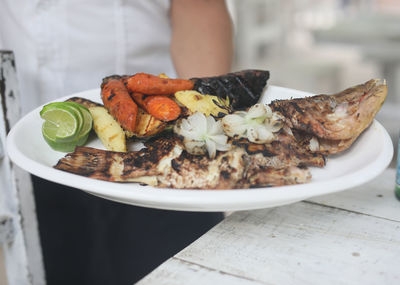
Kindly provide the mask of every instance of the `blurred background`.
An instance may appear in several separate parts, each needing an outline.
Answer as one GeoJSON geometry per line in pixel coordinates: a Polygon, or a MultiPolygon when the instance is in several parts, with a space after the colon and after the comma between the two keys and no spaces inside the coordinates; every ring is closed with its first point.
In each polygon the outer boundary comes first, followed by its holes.
{"type": "Polygon", "coordinates": [[[387,100],[377,118],[386,128],[397,145],[400,127],[400,0],[246,0],[230,0],[228,3],[231,10],[236,31],[236,49],[234,70],[249,68],[268,69],[271,73],[269,84],[307,91],[317,94],[323,93],[327,94],[335,93],[353,85],[362,83],[372,78],[383,78],[387,80],[389,91],[387,100]]]}

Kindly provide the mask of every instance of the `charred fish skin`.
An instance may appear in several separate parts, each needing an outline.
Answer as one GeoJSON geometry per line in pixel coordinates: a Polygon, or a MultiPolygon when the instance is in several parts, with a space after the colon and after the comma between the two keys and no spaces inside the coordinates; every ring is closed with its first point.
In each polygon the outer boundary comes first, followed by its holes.
{"type": "Polygon", "coordinates": [[[272,187],[288,185],[302,184],[310,182],[312,176],[310,171],[308,168],[304,168],[293,166],[280,169],[265,167],[254,169],[249,169],[243,182],[243,188],[249,188],[272,187]]]}
{"type": "Polygon", "coordinates": [[[54,168],[83,176],[107,181],[124,182],[130,182],[135,180],[139,177],[160,175],[160,171],[159,166],[162,165],[164,160],[169,160],[179,156],[183,149],[182,145],[178,139],[173,137],[165,137],[155,140],[151,140],[146,143],[146,148],[139,151],[132,152],[117,152],[109,151],[87,147],[77,147],[74,152],[69,153],[59,160],[54,168]]]}
{"type": "Polygon", "coordinates": [[[358,137],[358,136],[353,137],[349,139],[341,140],[332,140],[320,138],[307,133],[303,131],[293,130],[293,133],[296,138],[297,142],[301,147],[302,149],[307,150],[315,154],[319,154],[328,156],[329,155],[337,154],[346,150],[351,146],[358,137]]]}
{"type": "Polygon", "coordinates": [[[211,159],[207,156],[192,155],[185,151],[178,157],[172,160],[170,169],[162,175],[158,177],[159,185],[161,187],[167,187],[179,189],[219,189],[221,190],[238,188],[238,184],[245,174],[246,167],[245,154],[242,149],[238,148],[227,152],[218,152],[218,153],[215,159],[211,159]]]}
{"type": "Polygon", "coordinates": [[[194,89],[203,94],[215,95],[224,99],[228,97],[233,108],[235,110],[245,109],[257,103],[258,103],[268,79],[269,79],[270,75],[269,71],[261,70],[244,70],[239,72],[231,73],[224,75],[212,77],[196,78],[191,79],[194,83],[194,89]]]}
{"type": "Polygon", "coordinates": [[[246,181],[252,181],[259,186],[283,185],[283,183],[291,184],[295,181],[303,181],[295,175],[291,180],[290,175],[300,173],[287,170],[300,165],[324,166],[325,162],[324,158],[321,154],[301,153],[289,136],[281,135],[279,141],[275,141],[271,144],[260,145],[249,143],[246,139],[233,144],[233,148],[226,152],[218,152],[216,159],[211,159],[207,156],[192,155],[183,150],[182,142],[176,137],[169,136],[150,139],[145,144],[146,148],[136,152],[124,152],[126,153],[108,151],[86,147],[77,147],[75,151],[60,159],[55,168],[61,170],[87,177],[108,181],[119,182],[136,182],[147,183],[139,179],[143,177],[153,177],[155,181],[152,185],[159,187],[167,187],[179,189],[232,189],[250,187],[246,181]],[[286,176],[281,179],[277,178],[281,174],[286,176]]]}
{"type": "Polygon", "coordinates": [[[347,89],[339,93],[331,95],[319,95],[302,98],[287,100],[277,100],[272,102],[270,106],[274,111],[278,111],[285,117],[287,122],[291,128],[297,129],[322,139],[333,140],[348,140],[358,136],[371,124],[375,116],[380,109],[387,95],[387,85],[383,80],[373,79],[361,84],[347,89]]]}
{"type": "Polygon", "coordinates": [[[299,144],[295,137],[284,132],[277,135],[276,140],[266,144],[258,144],[249,142],[247,139],[241,139],[233,140],[232,144],[245,150],[251,165],[257,165],[260,167],[265,167],[279,169],[299,165],[303,166],[324,167],[326,163],[326,157],[321,153],[315,153],[299,144]]]}

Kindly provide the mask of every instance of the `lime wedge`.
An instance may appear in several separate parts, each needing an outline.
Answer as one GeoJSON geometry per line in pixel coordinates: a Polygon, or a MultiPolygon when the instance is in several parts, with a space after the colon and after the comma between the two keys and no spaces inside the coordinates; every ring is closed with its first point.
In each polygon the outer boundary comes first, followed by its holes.
{"type": "Polygon", "coordinates": [[[57,108],[49,109],[41,114],[41,116],[45,121],[42,127],[45,131],[48,136],[55,140],[60,140],[74,139],[76,135],[78,135],[80,131],[80,127],[81,123],[79,117],[75,112],[70,109],[65,107],[60,106],[57,108]]]}
{"type": "Polygon", "coordinates": [[[41,116],[45,121],[42,126],[42,134],[46,142],[55,150],[65,152],[72,152],[78,144],[80,146],[85,144],[87,140],[93,124],[92,116],[87,108],[75,102],[55,102],[45,105],[40,113],[41,116]]]}
{"type": "Polygon", "coordinates": [[[75,103],[80,110],[83,117],[83,122],[82,127],[78,135],[78,138],[81,138],[88,135],[91,130],[93,125],[93,120],[90,111],[85,107],[79,104],[75,103]]]}
{"type": "Polygon", "coordinates": [[[74,151],[76,145],[77,145],[74,141],[68,142],[61,142],[56,140],[52,135],[47,133],[48,129],[45,127],[45,123],[44,122],[42,129],[42,134],[45,140],[52,149],[62,152],[70,152],[74,151]]]}
{"type": "MultiPolygon", "coordinates": [[[[51,110],[58,109],[70,110],[73,113],[77,116],[78,122],[77,132],[76,134],[77,136],[80,132],[83,126],[84,120],[82,112],[79,104],[72,102],[54,102],[44,106],[40,113],[41,117],[46,120],[47,119],[43,118],[43,114],[51,110]]],[[[70,141],[75,139],[75,137],[58,137],[59,140],[66,141],[70,141]]]]}

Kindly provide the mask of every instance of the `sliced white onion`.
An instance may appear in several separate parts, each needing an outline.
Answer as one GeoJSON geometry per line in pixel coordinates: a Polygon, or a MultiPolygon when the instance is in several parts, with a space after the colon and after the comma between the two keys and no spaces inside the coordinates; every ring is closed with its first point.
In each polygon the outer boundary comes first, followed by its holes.
{"type": "Polygon", "coordinates": [[[216,143],[210,139],[208,137],[206,140],[205,138],[205,143],[208,153],[209,157],[211,158],[215,158],[216,154],[216,143]]]}
{"type": "Polygon", "coordinates": [[[190,115],[187,119],[193,131],[200,134],[205,134],[207,131],[207,120],[204,114],[200,113],[201,112],[197,112],[191,116],[190,115]]]}
{"type": "Polygon", "coordinates": [[[264,143],[271,142],[275,137],[273,133],[279,131],[284,125],[284,118],[279,112],[272,112],[270,106],[258,103],[250,108],[247,113],[242,111],[225,116],[222,120],[224,132],[231,137],[237,136],[240,137],[246,137],[249,141],[257,143],[264,143]]]}
{"type": "Polygon", "coordinates": [[[212,116],[208,116],[207,119],[207,133],[210,135],[216,134],[223,133],[223,131],[222,126],[220,121],[215,121],[215,120],[212,116]]]}
{"type": "Polygon", "coordinates": [[[209,136],[209,140],[210,139],[217,143],[218,144],[223,145],[227,144],[228,137],[225,135],[221,135],[221,134],[219,135],[215,135],[209,136]]]}
{"type": "Polygon", "coordinates": [[[246,117],[246,118],[251,119],[253,119],[261,117],[266,116],[267,112],[266,107],[264,104],[261,104],[260,103],[253,105],[248,111],[246,117]]]}
{"type": "Polygon", "coordinates": [[[274,137],[273,133],[271,132],[265,127],[261,125],[257,126],[248,128],[247,131],[248,140],[255,143],[268,143],[272,141],[273,141],[274,137]]]}
{"type": "Polygon", "coordinates": [[[266,112],[266,116],[269,118],[275,114],[275,112],[273,112],[269,105],[265,105],[266,112]]]}
{"type": "Polygon", "coordinates": [[[228,137],[224,134],[221,122],[216,120],[211,116],[207,117],[203,114],[198,112],[177,123],[174,128],[174,132],[184,137],[183,143],[187,152],[196,155],[202,155],[208,152],[210,158],[214,158],[217,150],[222,151],[226,151],[230,149],[230,144],[227,143],[228,137]]]}
{"type": "Polygon", "coordinates": [[[257,128],[258,137],[258,141],[261,143],[268,143],[274,140],[274,134],[263,126],[259,126],[261,127],[257,128]]]}
{"type": "Polygon", "coordinates": [[[222,118],[222,123],[223,129],[226,134],[231,137],[237,135],[240,137],[245,133],[247,128],[244,117],[241,116],[237,114],[230,114],[222,118]]]}

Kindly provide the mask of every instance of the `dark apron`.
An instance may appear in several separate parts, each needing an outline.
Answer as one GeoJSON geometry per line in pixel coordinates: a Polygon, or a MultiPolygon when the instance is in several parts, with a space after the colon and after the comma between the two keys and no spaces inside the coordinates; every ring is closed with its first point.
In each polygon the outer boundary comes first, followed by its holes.
{"type": "Polygon", "coordinates": [[[47,284],[132,284],[139,280],[160,264],[190,244],[223,219],[222,213],[200,213],[159,210],[133,206],[122,204],[99,198],[76,189],[57,184],[32,176],[34,187],[37,214],[39,222],[39,227],[47,284]]]}

